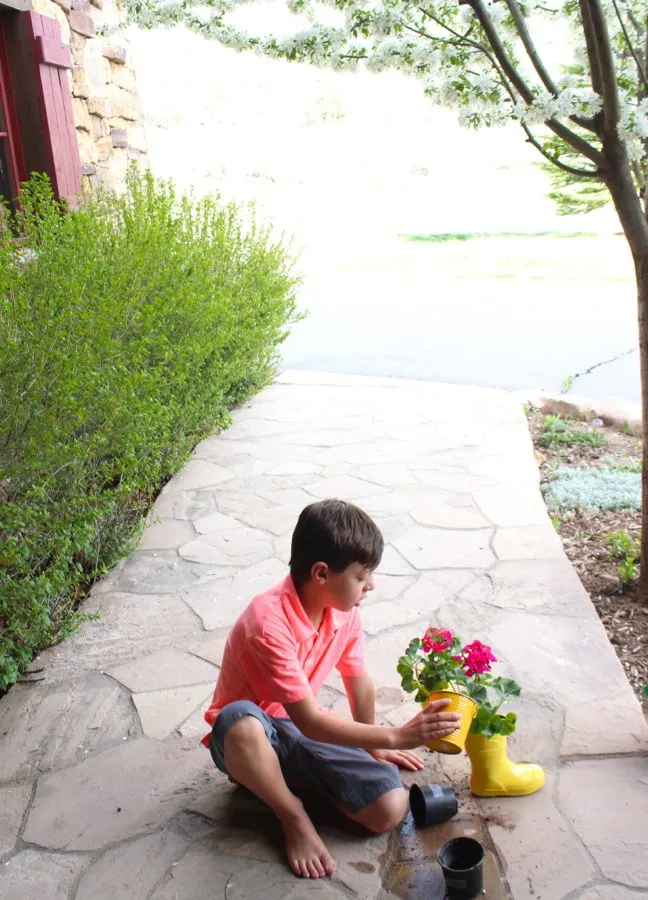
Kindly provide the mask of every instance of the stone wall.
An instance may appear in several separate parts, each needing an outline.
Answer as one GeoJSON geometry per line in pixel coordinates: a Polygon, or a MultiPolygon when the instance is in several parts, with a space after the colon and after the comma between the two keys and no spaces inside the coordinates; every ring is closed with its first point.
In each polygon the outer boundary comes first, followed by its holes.
{"type": "Polygon", "coordinates": [[[69,43],[73,59],[72,82],[73,107],[81,159],[84,184],[94,186],[100,182],[111,188],[121,189],[129,163],[135,161],[146,163],[146,143],[141,108],[127,40],[123,34],[107,37],[97,33],[101,25],[110,28],[118,23],[123,15],[114,0],[33,0],[32,7],[37,12],[55,19],[60,23],[64,42],[69,43]]]}

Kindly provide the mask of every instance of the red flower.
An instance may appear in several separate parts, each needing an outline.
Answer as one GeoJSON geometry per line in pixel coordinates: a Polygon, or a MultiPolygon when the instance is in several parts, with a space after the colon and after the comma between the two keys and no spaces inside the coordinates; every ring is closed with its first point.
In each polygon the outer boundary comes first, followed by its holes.
{"type": "Polygon", "coordinates": [[[422,642],[423,649],[426,653],[435,652],[442,652],[451,646],[453,639],[453,635],[451,631],[437,628],[428,628],[423,637],[422,642]]]}
{"type": "Polygon", "coordinates": [[[489,646],[482,644],[480,641],[476,640],[470,644],[465,646],[462,651],[464,670],[469,677],[491,671],[491,663],[497,661],[489,646]]]}

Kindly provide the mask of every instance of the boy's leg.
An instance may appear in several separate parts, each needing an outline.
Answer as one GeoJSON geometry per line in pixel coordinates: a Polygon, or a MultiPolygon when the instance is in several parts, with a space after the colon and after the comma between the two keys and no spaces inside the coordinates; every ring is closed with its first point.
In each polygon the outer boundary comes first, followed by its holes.
{"type": "Polygon", "coordinates": [[[282,773],[278,757],[268,738],[263,722],[253,714],[246,714],[236,720],[223,736],[223,756],[226,771],[235,781],[244,786],[272,809],[283,827],[288,860],[295,873],[304,877],[318,878],[334,872],[336,865],[316,831],[301,802],[289,789],[282,773]]]}
{"type": "Polygon", "coordinates": [[[405,817],[409,804],[409,793],[403,786],[388,791],[368,806],[354,812],[345,807],[343,803],[336,803],[337,808],[348,818],[358,823],[370,831],[379,834],[392,831],[399,827],[405,817]]]}
{"type": "MultiPolygon", "coordinates": [[[[335,807],[347,817],[375,833],[389,832],[399,827],[405,817],[409,802],[409,793],[404,787],[396,767],[377,760],[364,750],[313,741],[300,735],[294,746],[287,769],[290,773],[289,781],[328,797],[335,807]]],[[[283,731],[296,729],[293,723],[282,720],[272,720],[280,735],[283,731]]]]}

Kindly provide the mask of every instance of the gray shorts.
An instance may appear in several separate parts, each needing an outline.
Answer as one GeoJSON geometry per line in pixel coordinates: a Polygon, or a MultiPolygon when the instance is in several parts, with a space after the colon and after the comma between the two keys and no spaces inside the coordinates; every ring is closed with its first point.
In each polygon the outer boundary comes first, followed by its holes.
{"type": "Polygon", "coordinates": [[[230,728],[242,717],[252,716],[260,721],[271,744],[277,754],[286,782],[292,790],[310,792],[325,796],[335,804],[340,804],[354,814],[372,804],[387,792],[403,786],[396,766],[375,760],[366,750],[313,741],[304,736],[290,719],[271,718],[251,701],[241,700],[223,707],[214,724],[210,742],[210,752],[217,767],[228,775],[224,759],[224,739],[230,728]]]}

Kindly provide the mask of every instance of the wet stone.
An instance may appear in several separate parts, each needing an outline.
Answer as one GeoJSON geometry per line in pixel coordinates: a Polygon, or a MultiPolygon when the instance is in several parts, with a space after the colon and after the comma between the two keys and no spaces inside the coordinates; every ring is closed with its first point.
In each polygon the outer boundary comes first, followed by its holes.
{"type": "MultiPolygon", "coordinates": [[[[442,870],[436,861],[426,860],[416,863],[408,862],[395,864],[390,869],[385,882],[385,894],[381,895],[384,900],[395,898],[402,900],[443,900],[447,897],[442,870]]],[[[509,900],[510,895],[500,875],[497,861],[492,851],[486,850],[483,872],[485,897],[489,900],[509,900]]]]}
{"type": "MultiPolygon", "coordinates": [[[[394,836],[392,860],[398,863],[411,861],[416,862],[431,858],[436,859],[437,852],[448,840],[464,836],[473,838],[484,844],[488,839],[486,829],[479,817],[470,813],[465,813],[461,807],[457,814],[445,822],[419,829],[415,825],[410,814],[406,819],[398,834],[394,836]]],[[[421,779],[417,778],[417,782],[422,783],[421,779]]]]}

